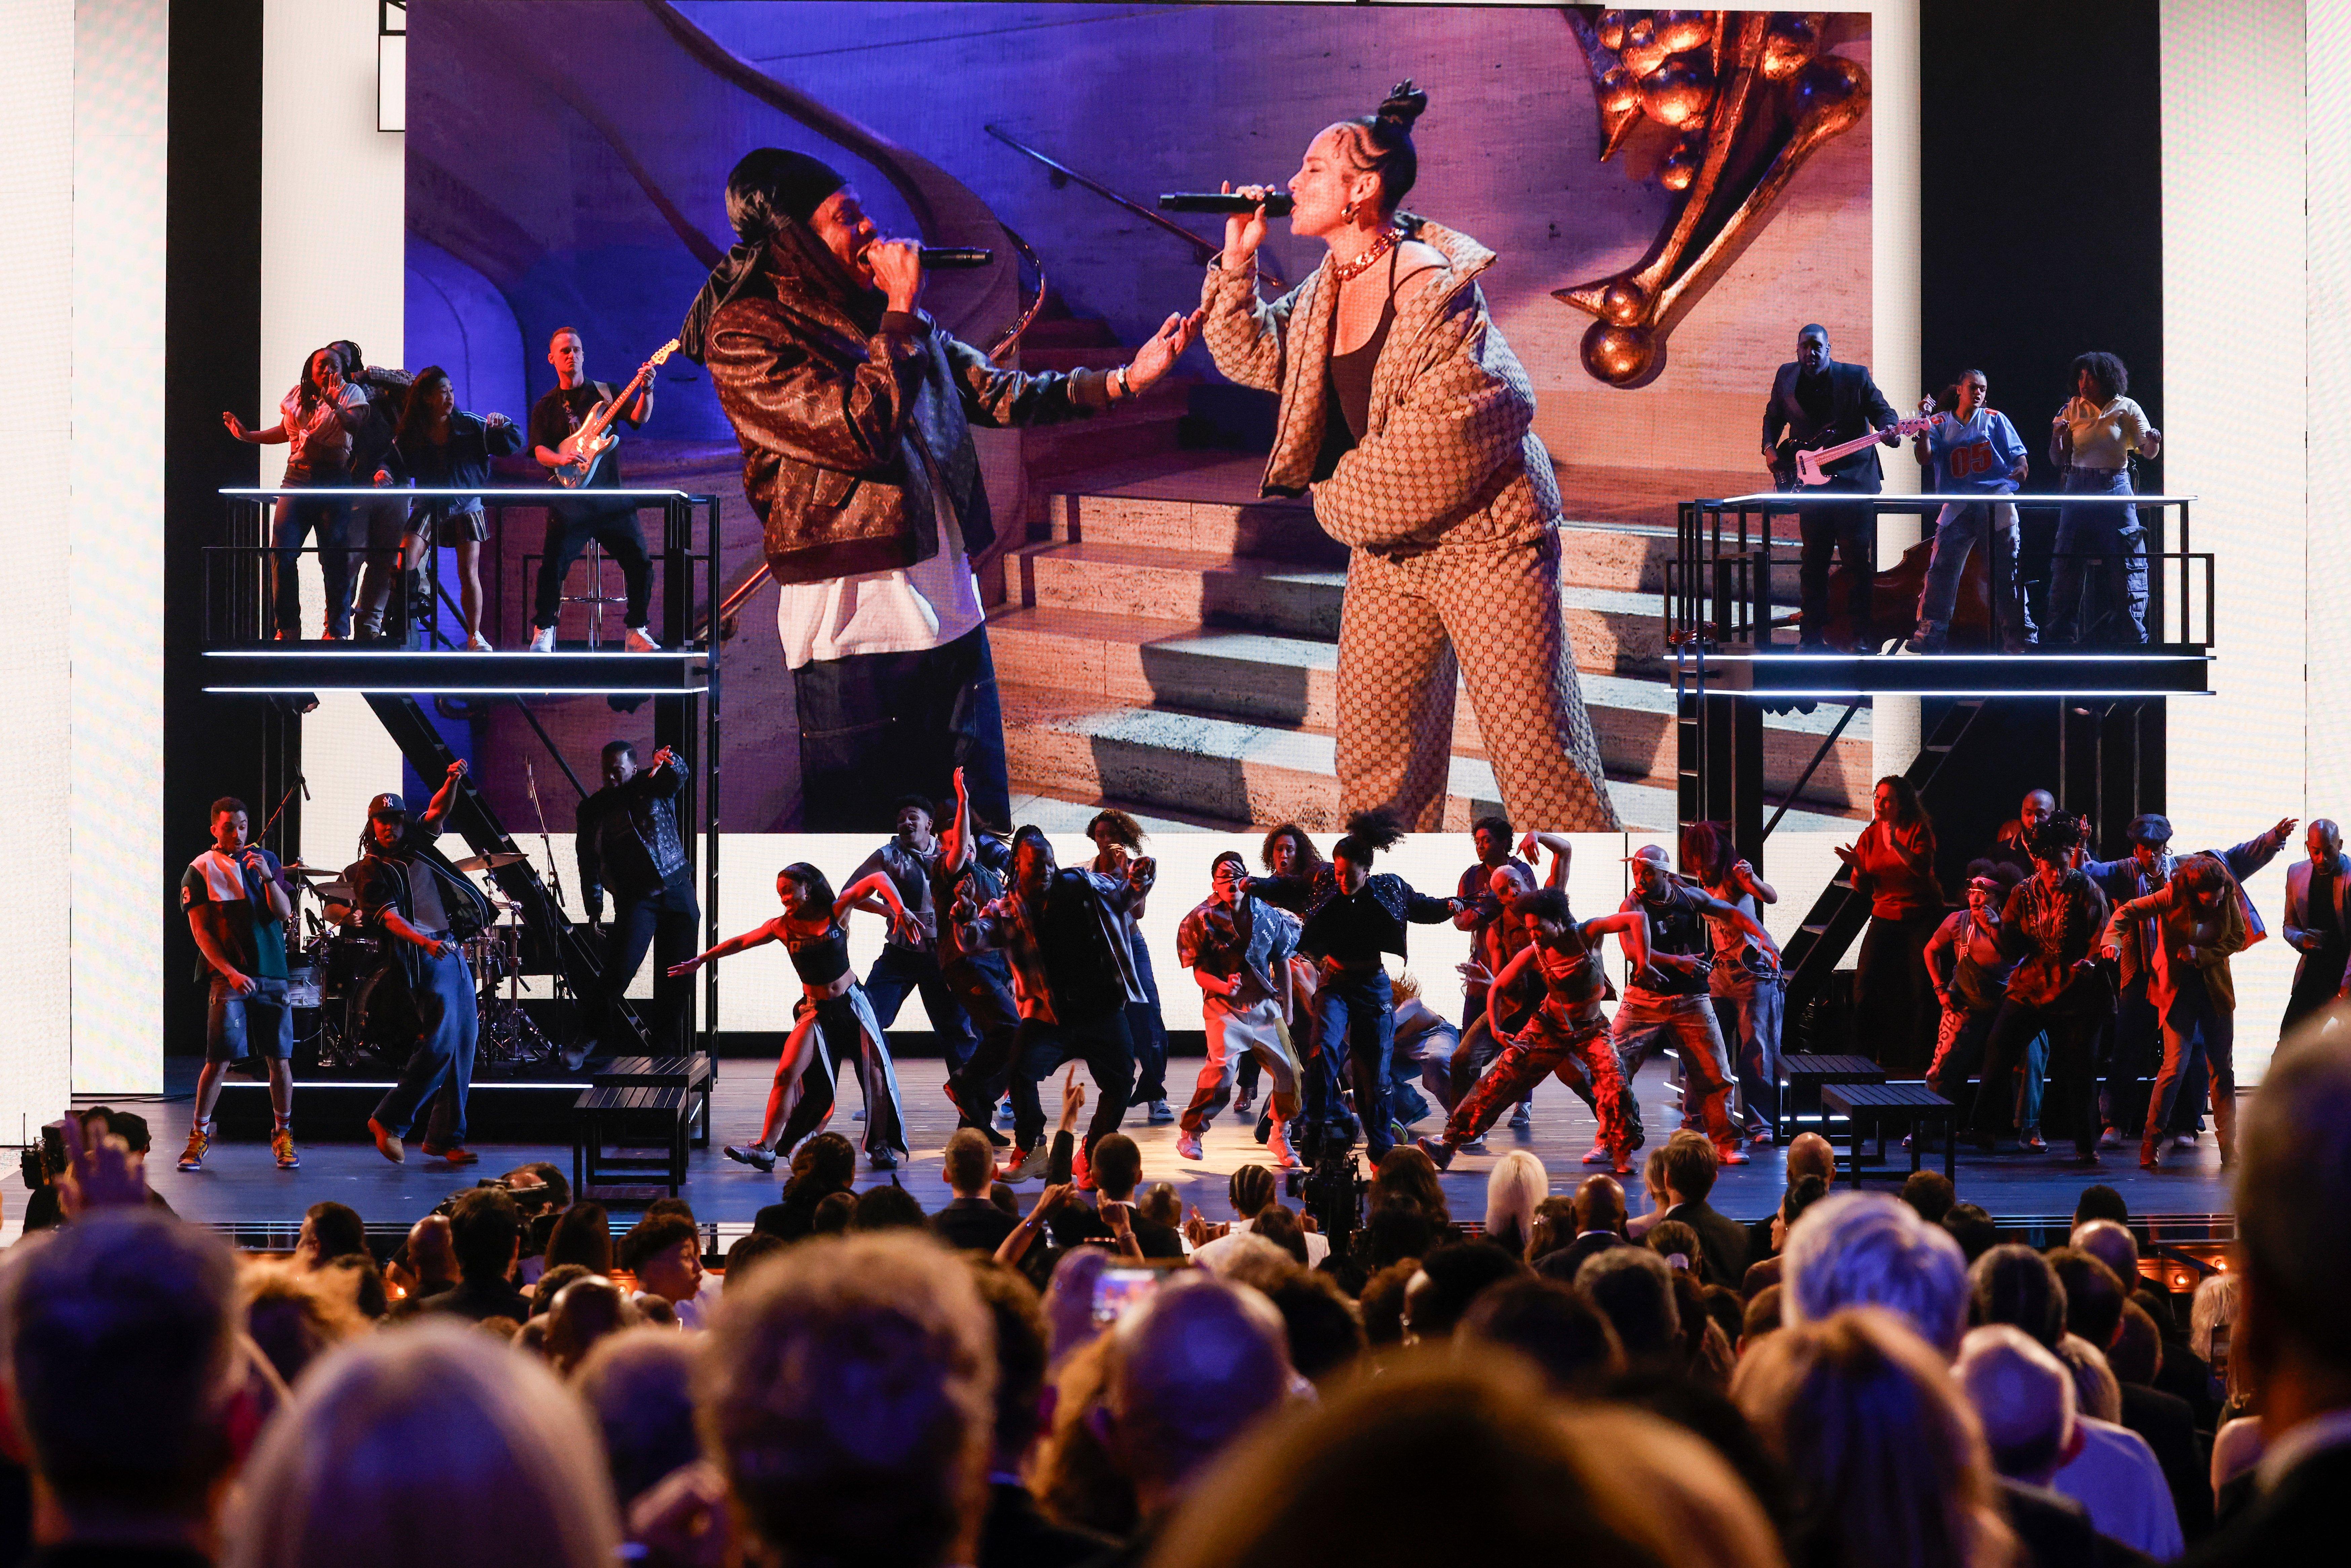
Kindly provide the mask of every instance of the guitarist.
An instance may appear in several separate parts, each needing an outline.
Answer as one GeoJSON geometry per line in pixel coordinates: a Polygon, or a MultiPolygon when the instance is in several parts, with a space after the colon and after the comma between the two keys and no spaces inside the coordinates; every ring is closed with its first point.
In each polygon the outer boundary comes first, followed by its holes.
{"type": "MultiPolygon", "coordinates": [[[[1780,366],[1763,414],[1761,453],[1779,490],[1795,492],[1794,455],[1798,450],[1824,447],[1896,424],[1899,418],[1864,365],[1834,361],[1826,328],[1808,323],[1799,331],[1795,361],[1780,366]]],[[[1878,646],[1871,626],[1876,514],[1867,505],[1811,505],[1801,509],[1801,651],[1823,651],[1830,615],[1828,586],[1832,555],[1839,555],[1853,587],[1848,598],[1855,650],[1871,653],[1878,646]]],[[[1873,446],[1827,465],[1827,481],[1808,491],[1876,494],[1883,483],[1878,455],[1873,446]]],[[[1898,444],[1898,436],[1888,433],[1883,444],[1898,444]]]]}
{"type": "MultiPolygon", "coordinates": [[[[626,596],[626,648],[634,653],[659,649],[646,627],[650,591],[650,558],[632,502],[592,501],[584,497],[549,506],[534,604],[533,652],[553,652],[561,587],[568,570],[592,539],[622,568],[626,596]]],[[[551,473],[566,465],[573,453],[566,444],[595,411],[616,397],[612,386],[586,379],[584,344],[578,329],[563,326],[551,336],[547,358],[558,375],[558,386],[537,401],[529,416],[528,434],[535,459],[551,473]]],[[[618,410],[616,422],[635,429],[650,417],[654,397],[651,364],[640,371],[634,394],[618,410]]],[[[622,484],[617,453],[607,451],[580,489],[615,489],[622,484]]]]}

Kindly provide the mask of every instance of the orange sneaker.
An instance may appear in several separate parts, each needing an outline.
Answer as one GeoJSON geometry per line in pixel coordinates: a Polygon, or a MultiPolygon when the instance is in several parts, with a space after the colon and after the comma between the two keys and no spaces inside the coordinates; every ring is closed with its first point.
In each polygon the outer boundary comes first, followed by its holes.
{"type": "Polygon", "coordinates": [[[273,1134],[272,1147],[277,1168],[284,1170],[298,1169],[300,1163],[289,1129],[278,1126],[273,1134]]]}
{"type": "Polygon", "coordinates": [[[201,1124],[192,1128],[186,1146],[177,1164],[177,1169],[185,1172],[201,1171],[212,1140],[209,1134],[201,1124]]]}

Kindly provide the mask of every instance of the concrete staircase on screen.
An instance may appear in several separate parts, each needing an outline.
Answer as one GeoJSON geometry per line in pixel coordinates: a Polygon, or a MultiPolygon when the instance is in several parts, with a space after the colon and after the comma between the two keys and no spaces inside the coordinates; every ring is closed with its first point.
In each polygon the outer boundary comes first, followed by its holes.
{"type": "MultiPolygon", "coordinates": [[[[1309,503],[1259,500],[1260,458],[1170,447],[1041,479],[1033,462],[1029,539],[1003,558],[1003,601],[990,624],[1015,792],[1112,802],[1211,828],[1294,819],[1320,831],[1342,826],[1334,769],[1335,664],[1347,552],[1316,527],[1309,503]]],[[[1629,826],[1665,830],[1675,823],[1673,702],[1660,626],[1660,591],[1672,542],[1673,476],[1569,471],[1560,476],[1570,502],[1564,596],[1569,629],[1618,810],[1629,826]]],[[[1792,829],[1834,827],[1867,798],[1870,715],[1863,712],[1819,767],[1784,825],[1792,829]]],[[[1445,826],[1458,831],[1499,804],[1499,793],[1466,691],[1458,695],[1445,826]]],[[[1784,792],[1813,757],[1841,709],[1767,717],[1768,786],[1784,792]]]]}

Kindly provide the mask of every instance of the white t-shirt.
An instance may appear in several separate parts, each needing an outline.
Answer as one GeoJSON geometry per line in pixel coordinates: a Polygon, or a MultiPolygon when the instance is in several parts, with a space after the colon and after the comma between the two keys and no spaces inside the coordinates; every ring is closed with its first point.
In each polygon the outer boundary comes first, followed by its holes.
{"type": "MultiPolygon", "coordinates": [[[[1236,1237],[1255,1232],[1256,1218],[1236,1220],[1226,1235],[1206,1243],[1193,1253],[1193,1261],[1199,1266],[1221,1273],[1226,1257],[1235,1249],[1231,1244],[1236,1237]]],[[[1303,1232],[1310,1267],[1318,1266],[1329,1256],[1330,1245],[1328,1239],[1317,1231],[1303,1232]]]]}
{"type": "Polygon", "coordinates": [[[2163,1562],[2178,1559],[2184,1552],[2184,1540],[2174,1501],[2159,1464],[2144,1437],[2124,1427],[2082,1416],[2076,1419],[2085,1439],[2082,1451],[2050,1479],[2051,1488],[2084,1504],[2097,1532],[2163,1562]]]}
{"type": "Polygon", "coordinates": [[[951,507],[938,507],[939,549],[929,559],[910,567],[779,587],[778,632],[788,668],[797,670],[812,662],[838,660],[862,654],[928,651],[946,645],[983,624],[976,580],[951,507]]]}

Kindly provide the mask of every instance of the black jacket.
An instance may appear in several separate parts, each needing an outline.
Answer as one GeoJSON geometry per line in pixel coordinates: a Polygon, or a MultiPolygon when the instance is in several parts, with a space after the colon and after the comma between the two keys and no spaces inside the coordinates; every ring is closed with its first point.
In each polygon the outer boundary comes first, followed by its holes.
{"type": "MultiPolygon", "coordinates": [[[[493,428],[479,415],[461,411],[451,413],[449,442],[436,447],[419,440],[411,450],[394,441],[379,465],[399,486],[411,484],[430,488],[465,488],[494,486],[493,458],[518,454],[524,443],[524,430],[511,421],[493,428]]],[[[371,473],[359,476],[361,483],[371,481],[371,473]]]]}
{"type": "Polygon", "coordinates": [[[1343,963],[1366,956],[1363,948],[1405,956],[1408,924],[1433,924],[1450,920],[1454,911],[1452,901],[1419,894],[1395,873],[1371,874],[1356,895],[1342,893],[1335,873],[1326,869],[1317,875],[1298,942],[1299,951],[1312,959],[1329,957],[1343,963]]]}
{"type": "Polygon", "coordinates": [[[686,868],[687,860],[676,821],[674,801],[691,775],[683,759],[638,771],[624,784],[604,787],[580,803],[575,819],[577,864],[585,901],[591,909],[601,906],[608,883],[616,897],[646,897],[660,892],[666,878],[686,868]]]}
{"type": "MultiPolygon", "coordinates": [[[[1864,366],[1831,361],[1825,370],[1831,381],[1831,410],[1826,423],[1817,424],[1803,409],[1795,392],[1800,366],[1792,361],[1779,367],[1763,416],[1762,441],[1767,447],[1780,444],[1783,435],[1799,446],[1830,445],[1896,423],[1898,416],[1864,366]]],[[[1844,487],[1875,494],[1882,487],[1883,476],[1876,445],[1873,445],[1827,466],[1825,472],[1844,487]]]]}
{"type": "Polygon", "coordinates": [[[1599,1232],[1578,1238],[1563,1248],[1535,1260],[1533,1266],[1539,1274],[1572,1285],[1583,1263],[1591,1257],[1614,1247],[1628,1245],[1623,1239],[1612,1233],[1599,1232]]]}
{"type": "Polygon", "coordinates": [[[1735,1291],[1741,1288],[1747,1266],[1748,1239],[1745,1228],[1719,1213],[1703,1200],[1692,1200],[1673,1207],[1667,1217],[1689,1225],[1698,1233],[1708,1267],[1708,1283],[1726,1286],[1735,1291]]]}
{"type": "Polygon", "coordinates": [[[457,872],[434,841],[438,835],[412,819],[402,849],[393,854],[367,853],[345,869],[344,879],[350,886],[362,925],[381,940],[389,960],[412,990],[421,983],[427,955],[415,944],[389,936],[383,923],[386,914],[396,913],[405,921],[413,922],[413,878],[421,875],[434,876],[454,935],[462,939],[486,928],[492,918],[487,901],[465,875],[457,872]]]}
{"type": "Polygon", "coordinates": [[[1017,1226],[1018,1220],[987,1199],[954,1198],[929,1217],[930,1227],[944,1244],[953,1249],[982,1251],[992,1254],[1017,1226]]]}
{"type": "Polygon", "coordinates": [[[2283,1568],[2339,1560],[2344,1548],[2343,1499],[2351,1493],[2351,1445],[2338,1444],[2314,1453],[2298,1464],[2238,1517],[2191,1549],[2182,1560],[2184,1568],[2283,1568]]]}
{"type": "Polygon", "coordinates": [[[2121,1383],[2121,1424],[2145,1439],[2158,1459],[2171,1491],[2185,1539],[2191,1543],[2202,1539],[2213,1527],[2213,1502],[2209,1462],[2200,1456],[2191,1408],[2185,1400],[2145,1385],[2121,1383]]]}

